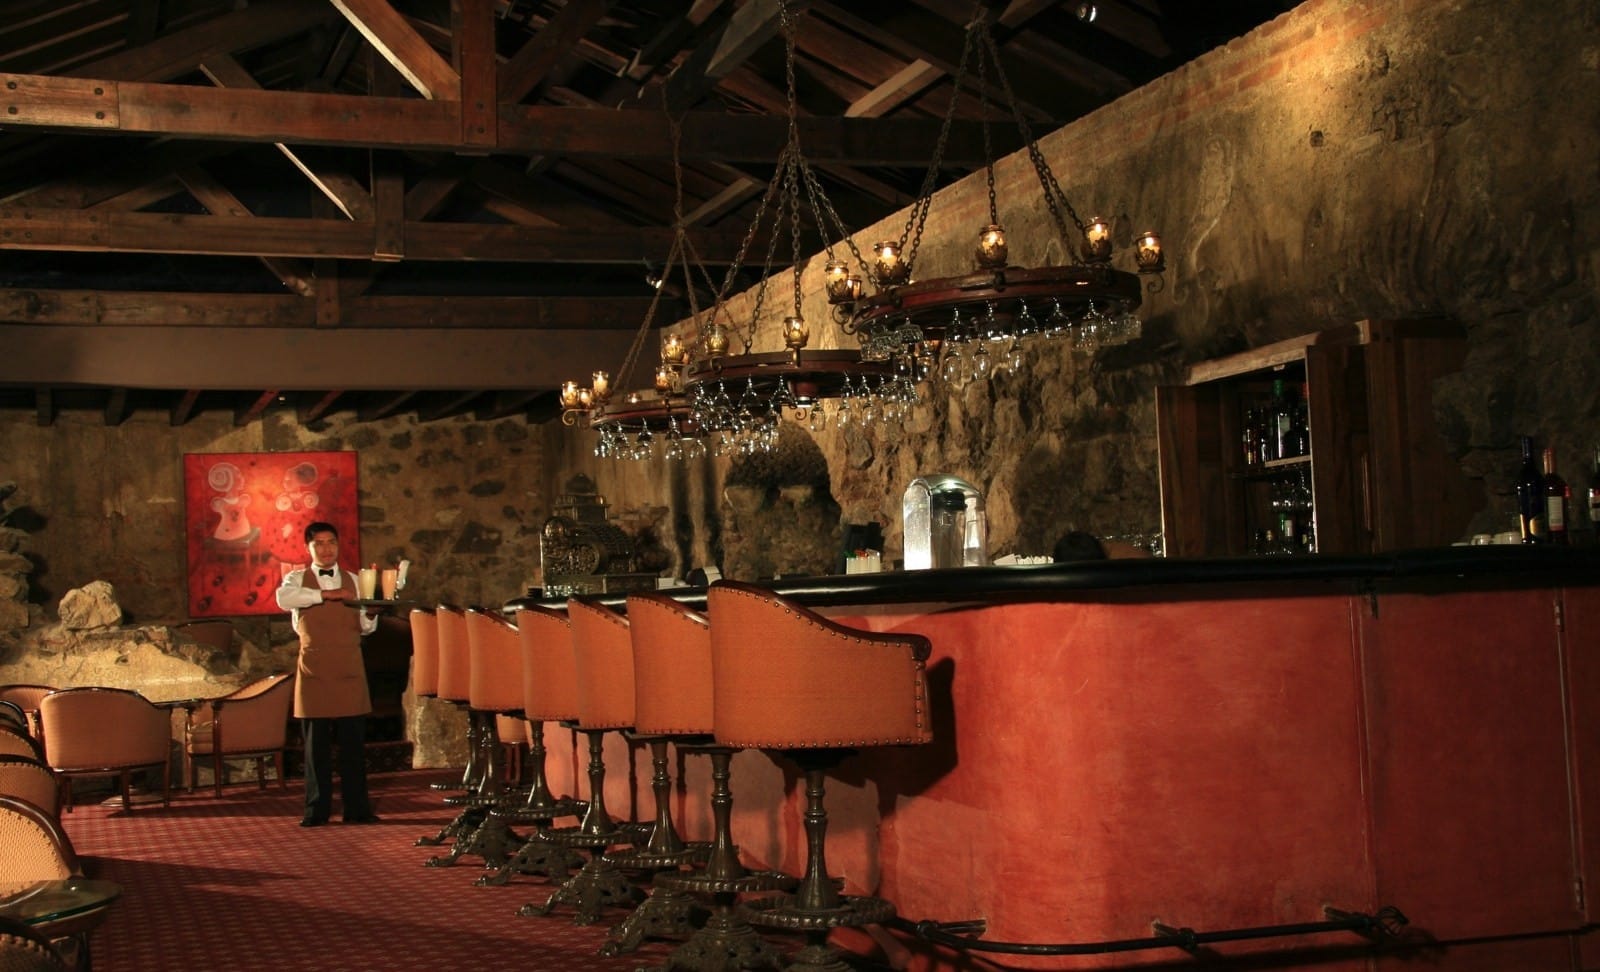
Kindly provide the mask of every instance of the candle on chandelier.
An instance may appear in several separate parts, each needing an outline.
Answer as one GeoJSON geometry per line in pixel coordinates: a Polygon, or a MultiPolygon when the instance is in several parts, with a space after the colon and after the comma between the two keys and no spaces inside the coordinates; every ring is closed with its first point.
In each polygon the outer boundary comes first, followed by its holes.
{"type": "Polygon", "coordinates": [[[708,353],[715,356],[726,353],[729,347],[729,339],[725,328],[719,323],[713,323],[709,328],[705,336],[705,346],[708,353]]]}
{"type": "Polygon", "coordinates": [[[561,388],[560,399],[561,404],[564,409],[575,409],[580,407],[581,391],[576,382],[570,380],[563,383],[561,388]]]}
{"type": "Polygon", "coordinates": [[[809,339],[809,329],[804,319],[798,316],[789,316],[784,319],[783,328],[785,346],[792,350],[798,350],[805,347],[809,339]]]}
{"type": "Polygon", "coordinates": [[[610,396],[609,376],[606,371],[595,371],[592,376],[592,397],[594,401],[605,402],[610,396]]]}
{"type": "Polygon", "coordinates": [[[663,337],[661,345],[661,361],[672,364],[682,363],[686,359],[687,350],[680,336],[676,334],[670,334],[663,337]]]}
{"type": "Polygon", "coordinates": [[[1104,262],[1110,260],[1112,247],[1109,223],[1101,217],[1093,217],[1085,227],[1085,258],[1091,262],[1104,262]]]}
{"type": "Polygon", "coordinates": [[[834,304],[846,302],[855,299],[849,295],[849,285],[850,277],[848,264],[841,260],[829,260],[825,265],[824,271],[825,281],[825,289],[829,302],[834,304]]]}
{"type": "Polygon", "coordinates": [[[1140,273],[1159,273],[1165,270],[1163,247],[1159,236],[1155,231],[1147,231],[1139,236],[1136,245],[1136,263],[1140,273]]]}
{"type": "Polygon", "coordinates": [[[908,273],[908,269],[902,258],[900,243],[893,241],[885,241],[875,244],[874,275],[880,285],[889,285],[902,283],[908,273]]]}
{"type": "Polygon", "coordinates": [[[1006,266],[1008,255],[1008,249],[1004,229],[998,224],[989,224],[981,231],[976,252],[976,261],[979,267],[985,269],[1000,269],[1006,266]]]}
{"type": "Polygon", "coordinates": [[[674,375],[674,370],[669,366],[664,364],[655,371],[654,386],[658,392],[667,393],[672,390],[674,375]]]}

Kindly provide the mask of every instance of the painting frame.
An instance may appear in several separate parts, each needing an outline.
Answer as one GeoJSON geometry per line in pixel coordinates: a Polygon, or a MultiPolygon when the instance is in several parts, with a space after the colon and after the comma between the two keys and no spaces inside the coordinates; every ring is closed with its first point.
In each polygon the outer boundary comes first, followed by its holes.
{"type": "Polygon", "coordinates": [[[188,613],[196,618],[282,614],[273,595],[285,574],[309,561],[304,535],[305,527],[316,520],[333,524],[341,539],[340,564],[351,569],[360,565],[358,464],[356,452],[347,450],[243,453],[185,453],[183,459],[184,524],[188,613]]]}

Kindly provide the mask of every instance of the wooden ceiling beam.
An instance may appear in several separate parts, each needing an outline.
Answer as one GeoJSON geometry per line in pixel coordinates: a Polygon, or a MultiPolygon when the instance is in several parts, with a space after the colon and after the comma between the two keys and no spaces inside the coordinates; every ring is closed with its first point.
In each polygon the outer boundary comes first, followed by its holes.
{"type": "Polygon", "coordinates": [[[508,416],[524,410],[543,394],[548,396],[549,392],[533,391],[502,391],[494,394],[490,399],[474,411],[474,418],[478,421],[488,421],[508,416]]]}
{"type": "Polygon", "coordinates": [[[388,396],[378,403],[358,409],[357,414],[358,420],[362,422],[371,422],[376,421],[394,413],[402,406],[417,395],[417,391],[403,391],[388,396]]]}
{"type": "MultiPolygon", "coordinates": [[[[486,148],[461,141],[459,103],[389,97],[80,80],[33,75],[0,74],[0,85],[17,84],[7,92],[8,126],[132,134],[165,134],[190,139],[387,148],[481,154],[486,148]]],[[[501,104],[494,153],[582,158],[671,158],[673,145],[668,120],[661,112],[501,104]]],[[[937,141],[941,119],[806,117],[797,122],[808,159],[854,165],[918,166],[925,164],[937,141]]],[[[680,153],[684,161],[773,162],[788,139],[786,118],[701,111],[682,115],[680,153]]],[[[951,127],[944,157],[954,165],[984,161],[982,128],[975,122],[956,121],[951,127]]],[[[993,132],[996,152],[1009,152],[1021,144],[1003,130],[993,132]]]]}
{"type": "Polygon", "coordinates": [[[473,390],[448,397],[425,407],[419,406],[417,410],[417,416],[420,421],[432,421],[453,415],[462,410],[471,402],[480,397],[483,393],[477,390],[473,390]]]}
{"type": "MultiPolygon", "coordinates": [[[[275,142],[275,148],[342,212],[352,220],[372,220],[374,212],[372,198],[365,188],[349,174],[313,164],[307,160],[302,152],[282,142],[275,142]]],[[[209,56],[201,62],[200,69],[217,87],[246,90],[261,90],[259,83],[231,56],[218,54],[209,56]]]]}
{"type": "Polygon", "coordinates": [[[244,427],[257,418],[272,404],[278,399],[280,392],[276,389],[271,389],[261,393],[248,407],[236,410],[233,423],[235,427],[244,427]]]}
{"type": "MultiPolygon", "coordinates": [[[[316,326],[317,314],[315,296],[131,291],[59,290],[0,290],[0,320],[19,324],[89,326],[108,328],[147,326],[173,327],[307,328],[316,326]]],[[[353,329],[460,328],[467,329],[615,329],[619,321],[634,322],[642,319],[649,307],[651,297],[481,297],[451,296],[359,296],[342,298],[337,327],[353,329]]]]}
{"type": "Polygon", "coordinates": [[[301,424],[309,424],[318,420],[330,411],[333,405],[343,394],[343,390],[333,390],[325,393],[315,402],[308,406],[303,406],[297,410],[297,416],[301,424]]]}
{"type": "Polygon", "coordinates": [[[945,76],[943,71],[924,60],[918,58],[851,103],[845,111],[845,117],[879,117],[899,107],[945,76]]]}
{"type": "Polygon", "coordinates": [[[612,6],[613,0],[569,0],[545,25],[539,32],[523,44],[507,63],[500,67],[498,81],[498,101],[507,104],[520,102],[539,87],[557,65],[600,20],[612,6]]]}
{"type": "Polygon", "coordinates": [[[460,99],[461,77],[416,30],[406,19],[384,0],[331,0],[332,4],[407,81],[427,99],[460,99]]]}
{"type": "Polygon", "coordinates": [[[187,389],[179,401],[174,405],[170,414],[170,426],[175,427],[180,427],[186,423],[192,415],[196,406],[201,393],[201,389],[187,389]]]}
{"type": "MultiPolygon", "coordinates": [[[[152,213],[95,212],[0,207],[0,249],[294,257],[369,260],[374,258],[374,224],[346,220],[152,213]]],[[[673,231],[670,227],[549,227],[405,221],[404,228],[407,260],[592,263],[615,264],[657,258],[671,246],[673,231]]],[[[703,229],[695,233],[697,249],[707,263],[730,263],[739,250],[739,233],[703,229]]]]}
{"type": "Polygon", "coordinates": [[[104,422],[106,426],[119,426],[126,420],[130,413],[128,401],[129,395],[126,387],[111,387],[104,410],[104,422]]]}
{"type": "Polygon", "coordinates": [[[193,71],[203,56],[220,51],[236,53],[280,42],[299,35],[320,24],[336,21],[339,14],[324,0],[275,0],[269,3],[252,3],[236,11],[175,32],[133,49],[119,52],[65,72],[65,76],[80,78],[104,78],[131,81],[168,81],[193,71]]]}
{"type": "MultiPolygon", "coordinates": [[[[239,217],[253,217],[249,209],[229,190],[198,166],[186,166],[176,174],[182,185],[212,214],[239,217]]],[[[314,296],[314,289],[310,267],[292,259],[273,257],[261,257],[262,264],[293,293],[302,297],[314,296]]]]}
{"type": "Polygon", "coordinates": [[[497,330],[436,328],[390,330],[380,339],[361,329],[301,329],[288,341],[282,330],[227,327],[143,327],[113,328],[0,324],[0,345],[8,350],[0,359],[0,382],[29,387],[73,385],[132,388],[204,388],[218,390],[386,390],[445,391],[475,388],[490,391],[553,390],[572,375],[574,361],[611,369],[624,358],[635,335],[634,329],[497,330]]]}

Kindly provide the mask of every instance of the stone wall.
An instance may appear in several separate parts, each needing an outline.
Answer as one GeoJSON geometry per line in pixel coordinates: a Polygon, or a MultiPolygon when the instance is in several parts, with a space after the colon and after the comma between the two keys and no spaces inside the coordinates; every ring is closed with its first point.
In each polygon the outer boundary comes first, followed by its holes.
{"type": "MultiPolygon", "coordinates": [[[[100,414],[64,410],[51,426],[39,427],[29,415],[0,414],[0,450],[18,487],[15,500],[27,502],[29,530],[0,530],[0,682],[30,681],[56,685],[105,684],[139,689],[154,699],[220,694],[265,671],[292,669],[296,640],[284,614],[234,619],[247,653],[219,671],[198,671],[167,638],[165,624],[187,618],[181,462],[185,453],[355,449],[358,457],[361,561],[412,560],[406,597],[420,602],[497,605],[523,592],[538,571],[538,538],[556,471],[545,468],[540,438],[522,418],[480,422],[465,418],[419,424],[410,416],[362,424],[346,412],[304,428],[291,413],[268,412],[263,421],[235,429],[229,415],[203,414],[175,429],[161,413],[138,412],[118,426],[107,426],[100,414]],[[109,581],[126,616],[128,626],[58,650],[53,639],[61,600],[71,590],[109,581]]],[[[407,700],[408,731],[422,765],[459,764],[464,758],[463,719],[452,707],[407,700]]]]}
{"type": "MultiPolygon", "coordinates": [[[[539,436],[520,418],[478,423],[466,417],[419,424],[411,415],[362,424],[345,412],[305,428],[288,412],[268,412],[262,421],[236,429],[229,415],[203,414],[174,429],[162,413],[138,412],[118,426],[107,426],[99,413],[66,411],[42,428],[27,415],[0,415],[0,451],[38,523],[18,544],[32,565],[28,598],[53,612],[64,593],[97,580],[111,582],[131,622],[179,620],[187,618],[181,462],[185,453],[354,449],[358,455],[361,561],[412,560],[407,597],[425,603],[498,604],[524,589],[538,565],[538,532],[548,512],[548,478],[539,436]]],[[[293,640],[284,623],[264,640],[293,640]]]]}
{"type": "MultiPolygon", "coordinates": [[[[890,558],[900,551],[898,499],[912,477],[933,471],[960,474],[988,492],[992,552],[1040,553],[1070,527],[1106,536],[1153,534],[1160,519],[1154,392],[1194,362],[1365,318],[1449,315],[1465,324],[1470,348],[1464,369],[1434,387],[1434,418],[1464,471],[1482,486],[1482,509],[1461,534],[1500,528],[1512,511],[1518,434],[1551,442],[1569,480],[1583,482],[1600,430],[1600,6],[1589,0],[1507,5],[1484,0],[1310,0],[1282,17],[1040,141],[1040,148],[1081,216],[1108,215],[1125,266],[1135,232],[1158,228],[1169,253],[1165,290],[1146,297],[1142,340],[1087,356],[1053,344],[1030,354],[1021,371],[955,389],[936,388],[910,421],[859,439],[830,430],[812,435],[829,471],[826,491],[845,521],[882,523],[890,558]]],[[[672,546],[687,566],[720,562],[729,576],[760,576],[778,566],[769,547],[784,538],[784,511],[765,529],[741,518],[735,535],[723,515],[721,483],[734,464],[724,460],[689,468],[588,458],[593,439],[567,433],[563,467],[586,465],[620,509],[668,504],[672,546]]],[[[915,272],[923,278],[970,271],[972,241],[988,217],[981,173],[941,192],[934,201],[915,272]]],[[[1063,255],[1027,159],[1019,154],[996,164],[1000,211],[1015,265],[1059,262],[1063,255]]],[[[827,321],[819,259],[810,260],[800,280],[814,347],[852,347],[827,321]]],[[[792,277],[774,277],[754,350],[777,350],[792,277]]],[[[903,213],[855,234],[859,246],[901,235],[903,213]]],[[[735,321],[750,304],[748,293],[730,303],[735,321]]]]}

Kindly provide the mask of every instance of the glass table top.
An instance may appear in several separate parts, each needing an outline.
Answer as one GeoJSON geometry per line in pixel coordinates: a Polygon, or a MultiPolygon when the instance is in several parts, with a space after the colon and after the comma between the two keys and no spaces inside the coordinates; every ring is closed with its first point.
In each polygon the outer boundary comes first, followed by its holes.
{"type": "Polygon", "coordinates": [[[0,915],[32,925],[48,924],[88,912],[108,905],[120,896],[122,886],[111,881],[78,877],[39,882],[12,895],[0,900],[0,915]]]}

